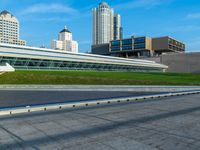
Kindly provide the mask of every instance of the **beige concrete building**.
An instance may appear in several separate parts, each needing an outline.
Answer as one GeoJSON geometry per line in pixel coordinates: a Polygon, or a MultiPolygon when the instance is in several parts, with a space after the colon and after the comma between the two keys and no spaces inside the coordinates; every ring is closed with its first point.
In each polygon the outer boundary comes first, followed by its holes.
{"type": "Polygon", "coordinates": [[[26,45],[26,41],[24,40],[20,40],[19,37],[19,22],[17,18],[7,11],[5,10],[0,13],[0,43],[14,44],[17,45],[26,45]]]}
{"type": "Polygon", "coordinates": [[[58,40],[52,40],[51,43],[51,48],[53,49],[67,51],[71,52],[78,53],[78,43],[77,41],[73,41],[72,34],[66,27],[65,25],[65,28],[61,31],[60,31],[59,35],[58,40]]]}
{"type": "Polygon", "coordinates": [[[164,36],[164,37],[153,38],[152,41],[152,46],[153,50],[156,55],[160,55],[164,53],[174,52],[175,53],[184,53],[185,51],[185,45],[184,43],[172,38],[168,36],[164,36]]]}

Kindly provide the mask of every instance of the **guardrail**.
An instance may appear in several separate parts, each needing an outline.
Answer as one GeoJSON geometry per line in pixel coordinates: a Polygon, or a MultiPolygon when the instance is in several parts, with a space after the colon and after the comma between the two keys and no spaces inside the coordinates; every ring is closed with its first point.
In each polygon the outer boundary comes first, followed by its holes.
{"type": "Polygon", "coordinates": [[[77,102],[65,103],[50,104],[33,106],[20,107],[16,108],[11,108],[1,109],[0,112],[0,116],[11,115],[16,114],[27,113],[44,111],[57,110],[65,109],[70,108],[78,108],[82,107],[95,106],[105,104],[117,103],[124,102],[136,101],[152,99],[168,97],[176,96],[180,96],[194,94],[200,94],[200,91],[187,91],[185,92],[181,92],[162,94],[149,95],[143,96],[139,96],[123,98],[105,99],[98,100],[92,101],[77,102]]]}

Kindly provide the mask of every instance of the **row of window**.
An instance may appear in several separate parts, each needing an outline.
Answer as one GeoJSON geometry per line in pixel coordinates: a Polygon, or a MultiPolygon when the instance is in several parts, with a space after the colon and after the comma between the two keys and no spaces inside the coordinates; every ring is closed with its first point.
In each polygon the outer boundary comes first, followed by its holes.
{"type": "Polygon", "coordinates": [[[181,47],[185,47],[186,46],[182,43],[172,39],[167,40],[169,41],[169,44],[174,45],[181,47]]]}
{"type": "MultiPolygon", "coordinates": [[[[109,62],[116,62],[120,61],[124,63],[132,63],[132,61],[130,60],[126,60],[122,58],[115,58],[107,56],[100,56],[95,55],[91,56],[89,54],[89,56],[85,54],[69,53],[59,51],[55,51],[42,49],[38,49],[22,47],[15,47],[14,45],[6,46],[0,45],[0,47],[8,48],[12,48],[22,50],[33,51],[44,52],[56,54],[65,54],[62,56],[55,56],[55,58],[67,58],[71,59],[72,57],[74,58],[72,59],[78,60],[82,59],[83,60],[88,60],[90,58],[91,60],[91,57],[95,59],[96,60],[100,59],[105,62],[105,61],[109,60],[109,62]],[[77,56],[75,57],[72,56],[77,56]]],[[[151,62],[142,60],[135,60],[136,62],[145,63],[151,65],[151,62]]],[[[36,55],[39,56],[45,56],[43,55],[36,55]]]]}
{"type": "Polygon", "coordinates": [[[114,69],[118,70],[144,70],[142,71],[154,70],[161,71],[161,69],[159,69],[148,67],[131,66],[119,65],[107,64],[89,63],[76,62],[66,61],[65,62],[61,61],[44,60],[20,58],[16,58],[2,57],[4,58],[0,58],[0,63],[8,63],[15,67],[16,68],[24,68],[22,67],[29,69],[30,66],[30,69],[35,67],[36,68],[40,69],[45,68],[54,68],[58,70],[62,68],[68,69],[67,68],[85,69],[89,68],[89,69],[93,68],[95,69],[110,70],[114,69]]]}
{"type": "Polygon", "coordinates": [[[122,46],[122,50],[132,50],[134,48],[132,46],[128,45],[124,46],[122,46]]]}
{"type": "Polygon", "coordinates": [[[4,20],[2,20],[1,18],[0,23],[3,22],[15,24],[19,24],[18,23],[14,21],[4,20]]]}
{"type": "Polygon", "coordinates": [[[134,40],[134,44],[145,43],[145,37],[140,37],[142,38],[135,38],[134,40]]]}
{"type": "Polygon", "coordinates": [[[122,40],[122,45],[132,45],[133,42],[132,39],[126,39],[122,40]]]}
{"type": "Polygon", "coordinates": [[[4,26],[9,27],[15,28],[13,27],[19,27],[17,25],[9,24],[4,24],[0,23],[0,26],[3,26],[6,27],[4,26]]]}
{"type": "Polygon", "coordinates": [[[13,42],[3,41],[0,43],[12,44],[24,46],[25,44],[25,42],[13,42]]]}
{"type": "Polygon", "coordinates": [[[127,39],[125,40],[121,40],[123,41],[118,40],[114,41],[111,41],[111,46],[120,46],[122,42],[122,45],[132,45],[132,39],[127,39]]]}
{"type": "Polygon", "coordinates": [[[1,29],[4,30],[13,30],[18,31],[19,28],[17,27],[12,27],[2,26],[1,29]]]}
{"type": "Polygon", "coordinates": [[[3,24],[8,24],[12,26],[17,26],[19,25],[13,22],[8,22],[2,21],[0,22],[1,26],[3,24]]]}
{"type": "Polygon", "coordinates": [[[169,49],[171,49],[177,51],[185,51],[183,50],[185,49],[181,48],[175,46],[169,45],[169,49]]]}
{"type": "Polygon", "coordinates": [[[0,25],[6,27],[4,26],[9,27],[15,28],[13,27],[18,27],[18,25],[13,24],[1,23],[0,24],[0,25]]]}
{"type": "Polygon", "coordinates": [[[134,50],[141,49],[145,49],[145,44],[144,43],[142,44],[138,44],[134,45],[134,47],[131,45],[123,45],[122,47],[118,46],[112,46],[111,48],[111,52],[113,52],[123,50],[131,50],[136,49],[134,50]]]}
{"type": "Polygon", "coordinates": [[[143,43],[141,44],[134,45],[134,49],[145,49],[145,44],[143,43]]]}
{"type": "MultiPolygon", "coordinates": [[[[133,43],[133,39],[125,39],[121,41],[119,40],[115,41],[111,41],[111,45],[114,46],[119,46],[122,42],[122,45],[132,45],[133,43]]],[[[141,44],[146,42],[145,37],[140,37],[142,38],[134,38],[134,44],[141,44]]]]}

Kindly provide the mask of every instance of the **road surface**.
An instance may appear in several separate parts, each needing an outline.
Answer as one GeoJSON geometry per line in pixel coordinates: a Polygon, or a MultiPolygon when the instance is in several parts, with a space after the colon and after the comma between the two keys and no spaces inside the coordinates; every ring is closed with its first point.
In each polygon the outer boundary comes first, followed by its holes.
{"type": "Polygon", "coordinates": [[[94,100],[108,98],[112,98],[129,97],[134,96],[147,95],[159,93],[165,93],[163,92],[130,92],[108,91],[61,91],[55,90],[49,91],[41,90],[43,91],[27,90],[21,90],[17,91],[7,90],[0,90],[0,108],[16,107],[23,106],[32,106],[42,104],[65,103],[63,102],[74,102],[90,100],[94,100]]]}
{"type": "Polygon", "coordinates": [[[63,111],[42,112],[9,116],[0,117],[0,149],[6,150],[7,149],[45,149],[88,150],[166,150],[199,150],[200,146],[200,95],[196,94],[197,95],[192,95],[173,97],[164,98],[152,100],[137,101],[128,103],[110,104],[104,106],[100,106],[62,110],[63,111]]]}

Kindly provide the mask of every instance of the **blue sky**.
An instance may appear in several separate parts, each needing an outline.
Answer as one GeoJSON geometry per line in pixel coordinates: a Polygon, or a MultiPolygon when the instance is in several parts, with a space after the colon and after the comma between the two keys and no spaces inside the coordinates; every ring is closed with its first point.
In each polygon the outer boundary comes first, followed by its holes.
{"type": "MultiPolygon", "coordinates": [[[[8,10],[20,20],[20,35],[21,39],[27,40],[27,44],[33,46],[39,46],[44,45],[50,48],[50,41],[53,39],[57,39],[59,31],[63,29],[65,24],[73,34],[73,38],[79,42],[79,52],[85,52],[90,51],[90,47],[92,40],[92,8],[97,6],[102,1],[98,0],[0,0],[0,10],[8,10]]],[[[121,14],[122,21],[122,25],[124,29],[124,37],[130,37],[131,35],[140,36],[146,35],[152,37],[163,36],[168,35],[186,43],[188,51],[200,51],[200,0],[107,0],[106,2],[115,9],[115,13],[121,14]]]]}

